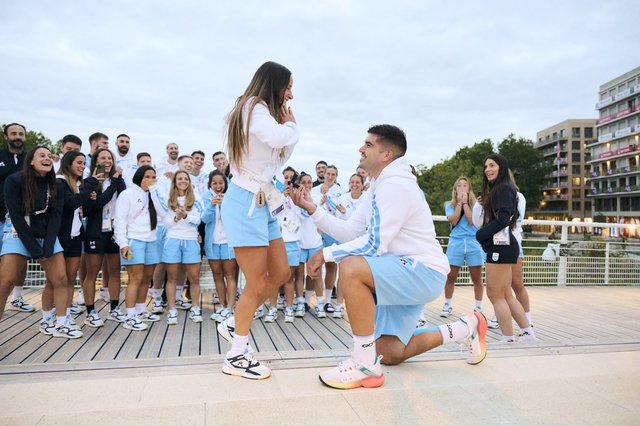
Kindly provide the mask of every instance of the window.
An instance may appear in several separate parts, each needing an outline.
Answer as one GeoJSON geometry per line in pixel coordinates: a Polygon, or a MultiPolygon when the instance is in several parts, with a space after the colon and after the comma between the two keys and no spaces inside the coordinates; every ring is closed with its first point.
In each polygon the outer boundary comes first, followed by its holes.
{"type": "Polygon", "coordinates": [[[572,192],[572,197],[575,198],[579,198],[581,194],[581,190],[577,189],[573,189],[572,192]]]}
{"type": "Polygon", "coordinates": [[[584,134],[585,138],[593,138],[593,128],[591,127],[585,127],[584,130],[584,134]]]}
{"type": "MultiPolygon", "coordinates": [[[[581,178],[579,177],[574,177],[572,180],[573,187],[574,186],[580,186],[581,182],[581,178]]],[[[579,193],[577,194],[578,195],[574,194],[575,196],[580,196],[579,193]]]]}
{"type": "Polygon", "coordinates": [[[581,154],[579,153],[573,153],[571,157],[573,163],[579,163],[581,160],[581,154]]]}
{"type": "Polygon", "coordinates": [[[580,206],[580,202],[572,202],[572,210],[577,211],[581,210],[580,206]]]}
{"type": "Polygon", "coordinates": [[[580,151],[582,143],[578,140],[573,140],[572,143],[572,150],[576,151],[580,151]]]}
{"type": "Polygon", "coordinates": [[[572,167],[572,174],[575,175],[580,175],[580,167],[579,165],[575,165],[573,166],[572,167]]]}
{"type": "Polygon", "coordinates": [[[636,176],[632,176],[628,178],[629,184],[629,186],[633,186],[637,185],[637,178],[636,176]]]}
{"type": "Polygon", "coordinates": [[[581,135],[580,129],[579,127],[575,127],[573,128],[572,129],[572,137],[575,138],[580,138],[580,133],[581,135]]]}
{"type": "Polygon", "coordinates": [[[585,204],[585,211],[591,211],[592,205],[591,201],[586,201],[585,204]]]}
{"type": "Polygon", "coordinates": [[[565,129],[561,129],[563,130],[560,130],[560,135],[559,133],[560,138],[564,138],[565,136],[565,129]]]}
{"type": "Polygon", "coordinates": [[[626,178],[620,178],[618,182],[619,182],[619,187],[624,188],[626,185],[626,178]]]}

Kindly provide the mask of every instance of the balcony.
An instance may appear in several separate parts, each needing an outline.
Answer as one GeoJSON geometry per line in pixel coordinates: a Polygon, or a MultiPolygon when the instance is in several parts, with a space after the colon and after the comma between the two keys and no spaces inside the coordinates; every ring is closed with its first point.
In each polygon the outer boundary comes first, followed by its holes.
{"type": "Polygon", "coordinates": [[[565,169],[561,169],[559,173],[558,172],[557,170],[553,171],[545,176],[549,177],[568,176],[568,171],[565,169]]]}
{"type": "Polygon", "coordinates": [[[543,155],[546,157],[553,155],[557,155],[558,152],[567,152],[567,144],[562,144],[559,150],[557,145],[551,149],[547,149],[543,151],[543,155]]]}
{"type": "Polygon", "coordinates": [[[546,201],[564,201],[568,200],[569,195],[567,194],[555,194],[553,195],[547,195],[543,196],[543,199],[546,201]]]}
{"type": "Polygon", "coordinates": [[[640,193],[640,185],[628,185],[624,187],[619,187],[595,188],[591,188],[591,192],[588,197],[602,196],[621,195],[625,195],[636,194],[640,193]]]}
{"type": "Polygon", "coordinates": [[[600,162],[623,157],[630,153],[636,153],[639,149],[639,145],[633,144],[628,146],[614,150],[607,151],[599,153],[597,159],[589,160],[587,162],[593,163],[600,162]]]}
{"type": "Polygon", "coordinates": [[[596,126],[599,127],[605,124],[613,122],[630,116],[639,112],[640,112],[640,104],[632,108],[629,107],[612,114],[599,118],[596,122],[596,126]]]}
{"type": "Polygon", "coordinates": [[[568,182],[560,182],[558,186],[557,181],[556,183],[552,183],[547,185],[543,187],[543,190],[552,190],[560,188],[568,188],[568,182]]]}
{"type": "Polygon", "coordinates": [[[590,176],[590,180],[597,180],[603,178],[611,177],[615,177],[640,172],[640,166],[634,166],[628,167],[622,167],[613,169],[609,169],[600,173],[596,172],[592,172],[590,176]]]}

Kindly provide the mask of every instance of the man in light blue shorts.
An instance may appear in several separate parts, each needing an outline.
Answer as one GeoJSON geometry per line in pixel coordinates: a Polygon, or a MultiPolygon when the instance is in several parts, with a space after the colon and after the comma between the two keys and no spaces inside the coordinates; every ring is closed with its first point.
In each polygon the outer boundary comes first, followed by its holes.
{"type": "Polygon", "coordinates": [[[328,215],[324,209],[316,208],[307,190],[298,190],[294,197],[294,202],[308,212],[318,228],[342,243],[322,249],[312,256],[307,265],[312,277],[318,277],[325,262],[339,262],[340,273],[339,284],[343,291],[354,340],[354,355],[339,365],[320,374],[320,381],[330,387],[345,389],[360,387],[379,387],[385,382],[380,363],[395,364],[445,343],[464,341],[469,349],[468,364],[479,364],[486,355],[486,320],[480,312],[464,316],[459,321],[438,327],[426,328],[414,328],[424,305],[438,297],[443,290],[450,265],[436,237],[431,211],[404,155],[407,147],[406,138],[402,130],[392,125],[378,125],[370,128],[360,152],[361,156],[359,165],[372,177],[371,185],[359,207],[347,221],[328,215]]]}

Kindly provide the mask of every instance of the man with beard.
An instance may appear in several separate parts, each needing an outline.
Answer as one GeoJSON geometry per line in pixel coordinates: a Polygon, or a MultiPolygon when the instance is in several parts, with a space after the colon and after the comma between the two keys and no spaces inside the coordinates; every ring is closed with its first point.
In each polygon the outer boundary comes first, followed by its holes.
{"type": "Polygon", "coordinates": [[[90,175],[91,162],[93,155],[97,149],[109,149],[109,140],[108,136],[103,133],[99,132],[95,132],[89,136],[90,151],[86,158],[86,165],[85,170],[83,174],[83,179],[87,179],[90,175]]]}
{"type": "Polygon", "coordinates": [[[327,167],[327,163],[325,161],[321,160],[316,164],[315,168],[317,177],[317,180],[313,182],[313,187],[319,186],[320,185],[324,183],[324,177],[325,171],[327,167]]]}
{"type": "MultiPolygon", "coordinates": [[[[12,123],[5,126],[3,130],[5,138],[7,142],[7,147],[0,151],[0,229],[4,230],[7,213],[4,197],[4,185],[7,177],[21,169],[25,155],[24,150],[24,144],[27,132],[24,125],[17,123],[12,123]]],[[[15,284],[9,309],[25,312],[31,312],[36,311],[34,307],[23,300],[22,295],[23,284],[26,274],[26,268],[24,272],[15,284]]],[[[0,251],[2,246],[2,240],[0,240],[0,251]]]]}
{"type": "Polygon", "coordinates": [[[164,175],[170,178],[174,172],[178,171],[178,166],[179,148],[176,143],[169,143],[166,147],[167,156],[163,157],[162,161],[156,164],[155,168],[157,176],[164,175]],[[168,176],[167,173],[172,173],[168,176]]]}
{"type": "Polygon", "coordinates": [[[136,158],[130,150],[130,137],[125,134],[119,134],[116,139],[116,151],[115,155],[116,161],[116,166],[122,168],[122,176],[128,188],[133,185],[132,180],[133,175],[137,167],[137,162],[136,158]]]}

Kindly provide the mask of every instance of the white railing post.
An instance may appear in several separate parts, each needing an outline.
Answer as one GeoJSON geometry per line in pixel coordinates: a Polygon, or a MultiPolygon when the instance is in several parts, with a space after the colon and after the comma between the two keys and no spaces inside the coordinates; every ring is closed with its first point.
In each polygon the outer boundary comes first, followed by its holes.
{"type": "Polygon", "coordinates": [[[561,237],[559,253],[558,274],[558,286],[566,286],[567,280],[567,255],[568,233],[568,224],[563,224],[561,228],[561,237]]]}
{"type": "Polygon", "coordinates": [[[609,284],[610,259],[610,243],[606,241],[605,246],[605,261],[604,280],[604,284],[607,285],[609,284]]]}

